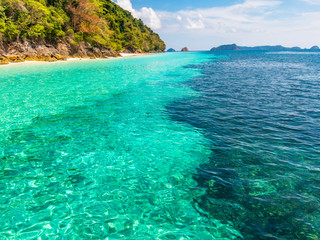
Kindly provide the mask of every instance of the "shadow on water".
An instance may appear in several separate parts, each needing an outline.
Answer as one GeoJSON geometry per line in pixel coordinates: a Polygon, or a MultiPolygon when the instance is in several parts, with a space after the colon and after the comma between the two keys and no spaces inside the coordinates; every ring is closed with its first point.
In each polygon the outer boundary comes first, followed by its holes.
{"type": "Polygon", "coordinates": [[[219,61],[191,67],[196,67],[202,70],[203,75],[186,84],[199,92],[201,96],[197,98],[178,101],[168,106],[167,110],[173,120],[185,122],[203,130],[205,135],[212,143],[212,152],[210,163],[201,165],[194,177],[200,186],[206,189],[206,194],[194,200],[199,207],[211,217],[226,222],[232,222],[235,228],[241,232],[245,239],[320,239],[320,198],[319,185],[320,181],[319,146],[320,129],[319,112],[320,103],[317,96],[320,87],[318,75],[320,69],[315,63],[320,61],[313,56],[277,55],[268,55],[261,53],[233,53],[227,58],[219,61]]]}

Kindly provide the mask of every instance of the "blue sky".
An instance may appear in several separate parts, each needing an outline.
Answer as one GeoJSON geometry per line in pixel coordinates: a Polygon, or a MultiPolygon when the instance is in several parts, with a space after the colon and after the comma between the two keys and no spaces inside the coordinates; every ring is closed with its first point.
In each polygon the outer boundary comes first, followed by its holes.
{"type": "Polygon", "coordinates": [[[139,9],[143,7],[150,7],[154,9],[154,10],[165,11],[175,11],[202,8],[208,8],[216,6],[223,6],[230,5],[243,2],[240,0],[231,0],[227,1],[219,0],[203,0],[199,1],[191,0],[158,0],[132,0],[133,7],[137,9],[139,9]]]}
{"type": "Polygon", "coordinates": [[[198,1],[190,0],[116,0],[114,1],[127,10],[131,11],[134,16],[143,20],[146,24],[159,33],[166,43],[168,48],[172,47],[178,50],[185,46],[193,50],[207,50],[212,47],[224,44],[236,43],[241,46],[272,45],[278,45],[307,47],[309,48],[314,45],[320,45],[320,0],[292,0],[288,1],[282,0],[205,0],[198,1]]]}

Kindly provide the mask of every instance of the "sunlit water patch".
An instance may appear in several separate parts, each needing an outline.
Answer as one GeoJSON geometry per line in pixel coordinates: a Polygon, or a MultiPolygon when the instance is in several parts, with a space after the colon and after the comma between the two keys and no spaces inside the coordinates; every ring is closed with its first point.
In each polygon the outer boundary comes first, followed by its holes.
{"type": "Polygon", "coordinates": [[[209,140],[204,137],[201,130],[190,125],[172,120],[168,115],[165,107],[175,100],[198,97],[197,92],[180,83],[199,75],[198,69],[183,67],[192,64],[201,64],[213,57],[206,54],[194,53],[164,54],[126,59],[98,60],[75,62],[26,65],[13,65],[0,68],[0,85],[1,89],[0,108],[0,235],[2,239],[205,239],[236,239],[242,235],[234,229],[232,221],[222,221],[209,215],[200,208],[194,199],[205,194],[192,177],[201,164],[208,162],[211,153],[209,140]]]}

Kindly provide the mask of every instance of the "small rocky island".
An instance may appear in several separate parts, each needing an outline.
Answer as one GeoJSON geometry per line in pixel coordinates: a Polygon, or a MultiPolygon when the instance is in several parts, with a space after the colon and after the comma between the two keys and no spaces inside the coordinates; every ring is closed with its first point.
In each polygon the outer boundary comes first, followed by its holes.
{"type": "Polygon", "coordinates": [[[185,47],[181,49],[181,52],[188,52],[190,50],[186,47],[185,47]]]}
{"type": "Polygon", "coordinates": [[[169,52],[176,52],[176,50],[172,48],[170,48],[166,51],[169,52]]]}

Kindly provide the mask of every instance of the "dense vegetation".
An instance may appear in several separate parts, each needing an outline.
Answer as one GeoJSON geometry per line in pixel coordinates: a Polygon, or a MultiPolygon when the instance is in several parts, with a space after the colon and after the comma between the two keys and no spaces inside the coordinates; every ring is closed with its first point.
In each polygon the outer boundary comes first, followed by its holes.
{"type": "Polygon", "coordinates": [[[7,43],[21,41],[46,42],[53,43],[59,41],[66,41],[73,44],[78,44],[82,42],[87,42],[94,46],[101,46],[110,48],[117,51],[127,49],[133,51],[139,50],[146,51],[157,51],[165,49],[165,45],[158,35],[149,28],[144,25],[142,21],[134,18],[130,12],[124,10],[110,0],[0,0],[0,41],[7,43]]]}

